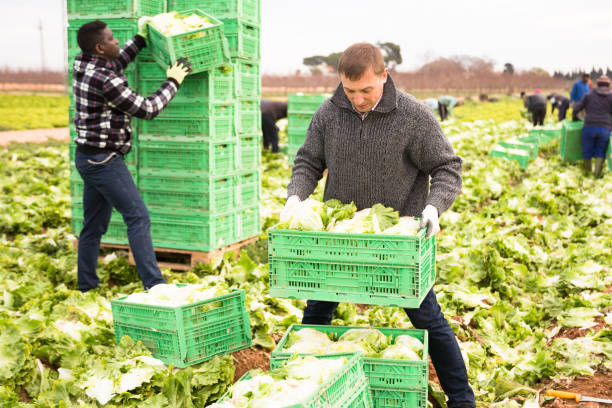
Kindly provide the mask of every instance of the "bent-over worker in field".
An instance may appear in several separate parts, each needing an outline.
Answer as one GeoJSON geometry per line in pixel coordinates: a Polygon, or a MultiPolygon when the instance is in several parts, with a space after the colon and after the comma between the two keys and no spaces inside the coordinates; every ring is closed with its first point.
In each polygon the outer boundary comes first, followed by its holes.
{"type": "Polygon", "coordinates": [[[273,153],[278,153],[279,149],[278,142],[279,144],[278,128],[275,123],[280,119],[287,117],[288,102],[265,100],[261,100],[262,127],[263,139],[263,146],[266,150],[270,146],[273,153]]]}
{"type": "Polygon", "coordinates": [[[569,109],[570,103],[569,98],[564,95],[557,93],[551,93],[547,97],[551,104],[551,114],[554,114],[555,109],[558,109],[558,121],[562,121],[565,120],[567,111],[569,109]]]}
{"type": "Polygon", "coordinates": [[[141,20],[139,32],[121,48],[106,23],[97,20],[82,25],[77,32],[77,40],[82,52],[75,58],[73,87],[76,106],[75,118],[76,144],[75,164],[84,182],[83,201],[84,220],[78,243],[78,290],[85,291],[98,287],[99,281],[96,270],[101,238],[108,228],[112,210],[116,208],[122,215],[127,227],[127,235],[139,275],[146,289],[165,281],[157,264],[151,237],[149,213],[124,161],[124,156],[130,152],[133,142],[130,122],[132,116],[145,119],[153,119],[169,104],[188,72],[188,68],[176,63],[167,70],[167,79],[154,94],[144,98],[129,87],[123,71],[146,45],[147,27],[141,20]]]}
{"type": "Polygon", "coordinates": [[[531,114],[532,116],[532,122],[534,126],[543,125],[544,120],[546,115],[547,104],[547,100],[538,88],[532,94],[524,98],[524,105],[531,114]]]}
{"type": "Polygon", "coordinates": [[[612,92],[610,89],[610,79],[606,76],[602,76],[596,80],[597,88],[590,91],[574,106],[573,110],[574,120],[578,120],[577,116],[584,108],[586,115],[582,132],[581,139],[583,154],[583,163],[585,171],[590,172],[592,167],[592,159],[595,158],[595,165],[594,174],[596,178],[601,177],[604,165],[606,154],[610,140],[610,136],[612,125],[612,92]]]}
{"type": "MultiPolygon", "coordinates": [[[[341,82],[332,97],[323,103],[313,116],[304,144],[297,152],[288,191],[287,205],[306,198],[314,191],[326,168],[328,172],[323,200],[337,199],[345,203],[355,202],[358,211],[380,203],[398,210],[401,216],[422,217],[421,228],[427,228],[427,237],[439,231],[438,216],[450,207],[460,192],[462,160],[454,152],[431,109],[411,96],[396,89],[384,63],[383,55],[376,46],[366,43],[358,43],[347,48],[339,60],[338,70],[341,82]]],[[[430,290],[418,309],[404,309],[415,327],[429,330],[429,352],[442,386],[449,399],[448,407],[475,407],[474,394],[468,382],[467,371],[452,329],[442,313],[433,290],[430,290]]],[[[302,324],[330,324],[337,302],[308,300],[302,324]]]]}
{"type": "Polygon", "coordinates": [[[463,99],[459,99],[453,96],[449,95],[443,95],[438,98],[438,109],[441,121],[446,120],[451,113],[455,106],[459,106],[463,104],[463,99]]]}

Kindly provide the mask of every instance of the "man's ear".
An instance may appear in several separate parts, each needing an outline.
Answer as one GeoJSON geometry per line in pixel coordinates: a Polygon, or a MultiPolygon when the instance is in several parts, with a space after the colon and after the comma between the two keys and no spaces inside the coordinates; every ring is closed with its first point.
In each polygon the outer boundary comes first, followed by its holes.
{"type": "Polygon", "coordinates": [[[385,68],[382,74],[383,83],[386,83],[388,75],[388,68],[385,68]]]}
{"type": "Polygon", "coordinates": [[[101,43],[97,43],[95,46],[95,53],[98,54],[103,55],[104,53],[104,51],[101,45],[101,43]]]}

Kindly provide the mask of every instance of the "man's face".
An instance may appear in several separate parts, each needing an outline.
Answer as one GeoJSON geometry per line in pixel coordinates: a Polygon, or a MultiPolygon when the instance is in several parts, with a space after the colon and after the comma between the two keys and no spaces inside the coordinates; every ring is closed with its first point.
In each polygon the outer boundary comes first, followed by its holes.
{"type": "Polygon", "coordinates": [[[342,73],[341,80],[345,94],[355,108],[360,112],[364,113],[370,111],[378,101],[382,94],[384,85],[387,79],[387,68],[381,75],[377,75],[371,67],[366,71],[356,80],[352,80],[348,78],[342,73]]]}
{"type": "Polygon", "coordinates": [[[586,83],[588,82],[590,77],[588,76],[583,76],[582,80],[585,84],[586,83]]]}
{"type": "Polygon", "coordinates": [[[119,55],[120,49],[118,40],[114,36],[112,30],[107,26],[102,32],[102,39],[96,46],[97,55],[98,54],[107,59],[111,61],[115,60],[119,55]]]}

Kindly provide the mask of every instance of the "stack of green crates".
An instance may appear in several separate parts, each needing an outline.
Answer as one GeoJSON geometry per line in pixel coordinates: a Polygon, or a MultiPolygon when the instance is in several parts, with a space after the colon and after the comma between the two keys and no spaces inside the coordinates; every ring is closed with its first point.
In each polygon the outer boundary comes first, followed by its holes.
{"type": "MultiPolygon", "coordinates": [[[[121,46],[138,32],[137,20],[142,16],[158,14],[166,10],[166,0],[98,0],[94,1],[86,0],[67,0],[68,26],[67,32],[68,54],[68,88],[70,100],[69,114],[71,139],[70,148],[71,165],[70,170],[70,185],[72,208],[72,230],[75,235],[79,234],[83,225],[83,209],[82,204],[83,182],[74,165],[74,155],[76,147],[74,141],[76,134],[73,121],[75,112],[75,107],[73,91],[73,66],[75,57],[81,52],[77,40],[77,34],[79,27],[85,23],[98,19],[106,22],[121,46]]],[[[114,209],[107,232],[103,237],[102,242],[116,244],[127,244],[127,229],[120,214],[114,209]]],[[[138,183],[138,137],[134,129],[132,151],[124,158],[136,183],[138,183]]],[[[137,90],[139,77],[139,68],[137,63],[132,63],[124,72],[131,87],[137,90]]]]}
{"type": "MultiPolygon", "coordinates": [[[[188,75],[170,105],[153,121],[136,120],[139,136],[138,161],[139,189],[151,216],[151,231],[155,247],[210,251],[260,234],[261,160],[261,122],[260,101],[261,97],[259,15],[259,0],[167,0],[166,10],[180,12],[197,9],[222,21],[231,56],[230,63],[195,74],[188,75]]],[[[166,78],[165,71],[159,67],[150,53],[143,51],[139,57],[139,92],[144,95],[152,94],[166,78]]]]}
{"type": "Polygon", "coordinates": [[[326,94],[299,94],[290,94],[288,100],[288,127],[287,131],[288,137],[288,153],[289,163],[292,164],[296,154],[299,149],[303,144],[305,140],[308,127],[314,114],[319,107],[330,95],[326,94]]]}
{"type": "MultiPolygon", "coordinates": [[[[134,141],[132,151],[125,159],[150,213],[153,242],[156,247],[188,250],[209,251],[258,235],[261,229],[260,218],[261,177],[260,173],[261,151],[260,0],[101,0],[94,2],[83,0],[68,0],[69,87],[72,99],[72,66],[75,56],[80,52],[76,39],[77,30],[83,23],[97,19],[105,21],[122,45],[138,31],[138,18],[168,11],[185,11],[197,9],[222,21],[232,60],[221,66],[187,76],[172,102],[153,120],[132,119],[134,141]]],[[[147,46],[125,72],[130,87],[145,97],[155,92],[166,79],[165,69],[161,69],[147,46]]],[[[82,196],[83,184],[73,165],[71,176],[71,193],[73,200],[73,232],[78,236],[83,224],[82,196]]],[[[127,245],[127,230],[120,215],[114,210],[108,231],[101,242],[127,245]]],[[[72,101],[70,118],[74,117],[74,101],[72,101]]],[[[74,154],[74,142],[70,150],[74,154]]]]}

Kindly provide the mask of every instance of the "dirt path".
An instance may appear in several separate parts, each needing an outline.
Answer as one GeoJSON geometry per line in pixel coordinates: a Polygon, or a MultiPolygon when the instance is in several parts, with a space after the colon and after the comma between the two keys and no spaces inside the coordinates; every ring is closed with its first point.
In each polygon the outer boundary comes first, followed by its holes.
{"type": "Polygon", "coordinates": [[[68,141],[70,141],[69,128],[63,128],[41,129],[17,131],[6,131],[0,132],[0,146],[7,146],[10,142],[29,143],[43,143],[50,139],[54,139],[68,141]]]}

